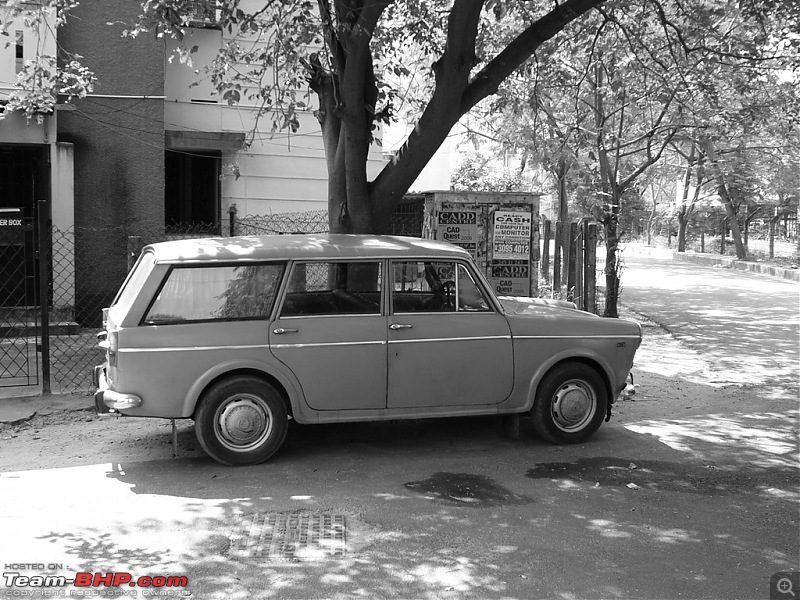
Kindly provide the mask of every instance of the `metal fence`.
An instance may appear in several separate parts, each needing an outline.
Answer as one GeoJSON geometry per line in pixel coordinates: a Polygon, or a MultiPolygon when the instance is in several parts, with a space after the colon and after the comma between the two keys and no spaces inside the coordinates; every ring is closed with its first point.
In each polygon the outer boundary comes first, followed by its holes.
{"type": "MultiPolygon", "coordinates": [[[[773,260],[778,263],[786,262],[787,263],[800,261],[800,245],[796,237],[794,238],[784,236],[774,239],[770,250],[770,240],[760,235],[751,234],[748,238],[745,245],[747,249],[749,260],[773,260]]],[[[686,244],[686,250],[695,252],[736,257],[736,251],[733,240],[729,237],[723,238],[719,235],[706,235],[703,231],[699,233],[693,232],[687,233],[686,244]]],[[[677,239],[674,234],[670,236],[659,233],[650,237],[644,236],[633,237],[630,241],[649,245],[677,250],[677,239]]]]}

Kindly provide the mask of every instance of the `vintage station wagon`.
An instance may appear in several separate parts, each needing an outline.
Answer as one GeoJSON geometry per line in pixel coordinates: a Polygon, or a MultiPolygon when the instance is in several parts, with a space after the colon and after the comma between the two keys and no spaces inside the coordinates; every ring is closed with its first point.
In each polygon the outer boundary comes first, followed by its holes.
{"type": "Polygon", "coordinates": [[[136,416],[194,419],[198,439],[209,456],[226,465],[254,464],[268,459],[283,444],[290,418],[302,424],[494,414],[532,416],[536,433],[557,444],[584,440],[596,431],[624,387],[642,332],[636,322],[598,317],[567,305],[525,298],[497,298],[466,251],[446,243],[414,238],[355,235],[294,235],[173,241],[146,246],[111,306],[104,310],[104,330],[100,335],[108,361],[95,369],[97,411],[136,416]]]}

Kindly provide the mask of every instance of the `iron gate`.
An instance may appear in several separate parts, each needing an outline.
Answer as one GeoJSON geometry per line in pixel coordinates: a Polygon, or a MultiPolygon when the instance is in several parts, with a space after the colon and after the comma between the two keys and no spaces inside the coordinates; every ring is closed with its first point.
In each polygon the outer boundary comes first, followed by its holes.
{"type": "Polygon", "coordinates": [[[39,330],[35,233],[36,224],[33,218],[24,216],[25,211],[21,208],[0,208],[0,387],[39,385],[39,367],[38,354],[39,330]]]}

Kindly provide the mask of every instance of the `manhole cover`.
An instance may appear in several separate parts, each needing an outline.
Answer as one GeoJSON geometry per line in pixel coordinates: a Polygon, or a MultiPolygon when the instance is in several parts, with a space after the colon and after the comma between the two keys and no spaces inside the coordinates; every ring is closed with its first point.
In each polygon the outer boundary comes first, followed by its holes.
{"type": "Polygon", "coordinates": [[[344,515],[304,513],[256,513],[242,516],[236,528],[230,536],[229,556],[243,558],[261,558],[307,560],[343,556],[346,549],[346,520],[344,515]]]}

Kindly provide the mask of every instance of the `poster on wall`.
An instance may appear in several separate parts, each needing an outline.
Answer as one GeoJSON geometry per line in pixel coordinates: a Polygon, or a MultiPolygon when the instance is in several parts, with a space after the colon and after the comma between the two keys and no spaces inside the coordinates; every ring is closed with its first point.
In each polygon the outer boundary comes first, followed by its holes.
{"type": "Polygon", "coordinates": [[[489,267],[489,279],[497,294],[512,296],[529,296],[531,281],[531,252],[532,214],[528,212],[504,211],[496,210],[494,214],[494,219],[492,245],[493,252],[489,267]]]}
{"type": "Polygon", "coordinates": [[[517,212],[496,210],[494,214],[493,243],[493,259],[530,261],[530,248],[532,229],[532,215],[528,212],[517,212]]]}
{"type": "Polygon", "coordinates": [[[477,258],[478,238],[477,211],[473,210],[446,210],[438,213],[438,229],[441,234],[441,239],[445,241],[461,247],[468,251],[473,258],[477,258]]]}
{"type": "Polygon", "coordinates": [[[529,261],[519,260],[492,260],[490,266],[489,279],[495,291],[498,295],[515,296],[530,296],[530,265],[529,261]]]}

